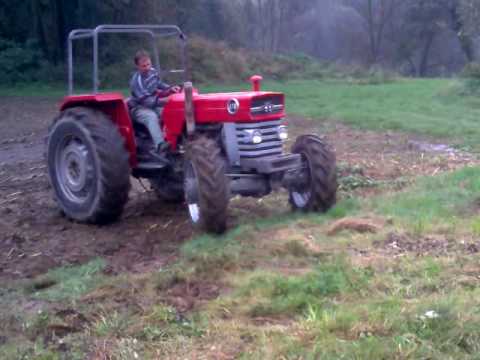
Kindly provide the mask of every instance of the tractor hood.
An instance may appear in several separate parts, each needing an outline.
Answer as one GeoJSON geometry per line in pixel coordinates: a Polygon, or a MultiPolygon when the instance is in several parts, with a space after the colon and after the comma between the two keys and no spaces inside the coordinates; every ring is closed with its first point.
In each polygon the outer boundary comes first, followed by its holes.
{"type": "MultiPolygon", "coordinates": [[[[193,97],[195,119],[197,123],[241,122],[266,121],[280,118],[285,116],[284,107],[284,97],[283,93],[273,92],[256,91],[225,93],[218,93],[200,94],[194,90],[193,97]]],[[[176,94],[171,96],[164,110],[164,118],[181,116],[184,119],[184,94],[176,94]]]]}

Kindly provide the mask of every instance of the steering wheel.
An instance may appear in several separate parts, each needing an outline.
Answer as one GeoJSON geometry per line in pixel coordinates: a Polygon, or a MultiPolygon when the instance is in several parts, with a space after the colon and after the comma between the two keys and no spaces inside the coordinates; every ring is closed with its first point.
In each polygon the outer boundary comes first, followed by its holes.
{"type": "Polygon", "coordinates": [[[183,85],[173,85],[168,88],[164,90],[161,90],[157,89],[156,93],[157,97],[161,99],[164,98],[168,98],[168,96],[169,96],[176,93],[181,93],[183,90],[183,85]]]}
{"type": "Polygon", "coordinates": [[[169,90],[175,88],[179,89],[178,90],[178,91],[172,93],[179,93],[183,92],[183,84],[174,84],[176,85],[172,85],[169,89],[169,90]]]}

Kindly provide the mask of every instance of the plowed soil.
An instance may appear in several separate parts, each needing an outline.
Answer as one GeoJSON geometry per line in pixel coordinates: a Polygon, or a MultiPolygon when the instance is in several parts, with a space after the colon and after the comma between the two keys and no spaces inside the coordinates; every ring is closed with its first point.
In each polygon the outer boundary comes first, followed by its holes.
{"type": "MultiPolygon", "coordinates": [[[[0,134],[0,278],[21,278],[32,277],[58,266],[85,262],[96,257],[103,257],[109,264],[108,269],[112,272],[130,271],[141,272],[162,266],[175,259],[179,246],[195,232],[190,223],[184,206],[163,204],[157,200],[145,181],[145,187],[133,178],[130,199],[122,217],[118,222],[107,226],[94,226],[75,223],[62,216],[53,198],[48,179],[43,154],[48,125],[58,112],[56,102],[50,99],[9,97],[0,99],[0,109],[2,130],[0,134]]],[[[319,132],[326,134],[329,142],[335,146],[338,162],[344,165],[344,176],[348,176],[350,169],[364,178],[379,181],[387,181],[424,174],[431,175],[478,162],[470,154],[457,151],[445,145],[426,139],[393,132],[384,133],[355,130],[343,125],[323,126],[324,122],[292,117],[288,120],[293,134],[319,132]]],[[[283,205],[274,209],[252,198],[233,202],[229,226],[252,219],[289,211],[286,196],[283,205]]]]}

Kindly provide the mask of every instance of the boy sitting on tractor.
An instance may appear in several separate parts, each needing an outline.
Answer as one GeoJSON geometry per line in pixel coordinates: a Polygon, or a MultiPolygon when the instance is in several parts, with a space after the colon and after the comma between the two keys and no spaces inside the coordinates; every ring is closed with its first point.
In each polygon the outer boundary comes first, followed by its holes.
{"type": "Polygon", "coordinates": [[[153,141],[154,147],[151,153],[154,157],[161,161],[166,161],[165,154],[169,148],[169,143],[165,141],[161,128],[161,117],[165,100],[161,99],[180,91],[180,87],[176,86],[171,86],[161,81],[158,71],[152,67],[151,59],[149,53],[144,50],[139,50],[135,55],[134,60],[137,70],[133,75],[130,81],[130,88],[132,97],[129,102],[129,107],[134,120],[146,126],[153,141]]]}

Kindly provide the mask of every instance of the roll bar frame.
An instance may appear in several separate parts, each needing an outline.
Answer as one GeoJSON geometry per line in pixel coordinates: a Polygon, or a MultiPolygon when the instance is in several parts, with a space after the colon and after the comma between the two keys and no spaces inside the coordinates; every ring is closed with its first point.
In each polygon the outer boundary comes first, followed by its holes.
{"type": "Polygon", "coordinates": [[[159,55],[156,40],[159,37],[165,37],[178,36],[181,55],[182,68],[169,71],[172,72],[184,73],[184,81],[187,81],[186,66],[186,37],[179,27],[174,25],[100,25],[93,29],[77,29],[73,30],[69,33],[68,40],[68,94],[72,95],[74,90],[73,57],[73,40],[87,39],[91,38],[93,42],[93,72],[92,76],[93,88],[93,93],[98,94],[98,60],[99,34],[104,33],[122,33],[145,34],[149,35],[151,39],[154,52],[153,56],[154,63],[158,70],[160,70],[159,55]]]}

